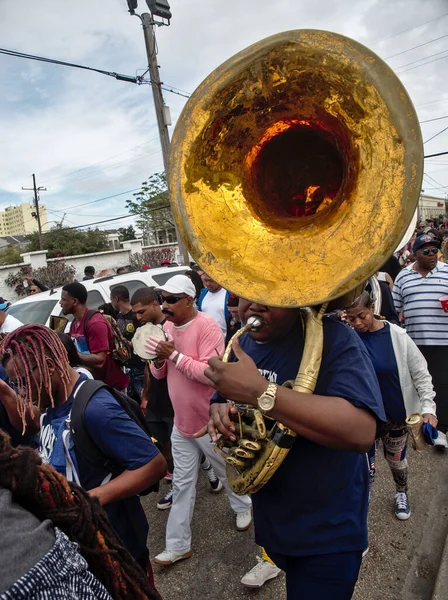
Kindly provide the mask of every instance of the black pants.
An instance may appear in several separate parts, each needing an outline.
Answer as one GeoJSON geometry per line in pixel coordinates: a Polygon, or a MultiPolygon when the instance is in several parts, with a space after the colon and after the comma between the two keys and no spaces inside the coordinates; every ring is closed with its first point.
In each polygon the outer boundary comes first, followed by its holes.
{"type": "Polygon", "coordinates": [[[437,405],[437,415],[439,422],[438,428],[445,433],[448,429],[448,345],[428,346],[430,345],[422,345],[418,347],[428,363],[428,369],[432,377],[433,386],[436,393],[435,401],[437,405]]]}
{"type": "Polygon", "coordinates": [[[268,554],[278,567],[286,572],[287,600],[350,600],[357,580],[362,559],[362,551],[346,552],[331,554],[299,557],[279,555],[272,553],[267,549],[268,554]]]}

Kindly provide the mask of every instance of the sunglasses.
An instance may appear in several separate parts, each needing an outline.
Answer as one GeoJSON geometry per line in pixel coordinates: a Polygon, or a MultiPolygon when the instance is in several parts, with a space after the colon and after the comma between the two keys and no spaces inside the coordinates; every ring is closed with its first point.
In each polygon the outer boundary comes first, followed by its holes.
{"type": "Polygon", "coordinates": [[[421,251],[424,256],[427,256],[431,254],[437,254],[438,252],[438,248],[434,247],[430,248],[425,248],[421,251]]]}
{"type": "Polygon", "coordinates": [[[186,296],[180,296],[170,295],[165,297],[163,296],[160,297],[160,301],[161,303],[165,302],[170,305],[175,304],[180,301],[188,297],[186,296]]]}

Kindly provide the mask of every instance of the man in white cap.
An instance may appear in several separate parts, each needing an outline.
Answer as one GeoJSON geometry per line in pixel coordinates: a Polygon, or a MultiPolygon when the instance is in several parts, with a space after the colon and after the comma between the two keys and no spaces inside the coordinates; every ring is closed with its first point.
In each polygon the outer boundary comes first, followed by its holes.
{"type": "Polygon", "coordinates": [[[168,565],[191,556],[191,523],[196,493],[196,484],[202,452],[209,459],[214,470],[224,485],[231,505],[236,514],[236,527],[242,532],[250,527],[252,520],[251,501],[248,496],[238,496],[232,492],[225,478],[225,464],[223,459],[213,451],[213,446],[204,438],[194,439],[193,435],[207,424],[209,417],[210,400],[215,392],[204,373],[210,357],[224,354],[224,341],[220,327],[213,318],[195,309],[194,300],[196,290],[191,280],[186,275],[175,275],[157,290],[161,295],[162,311],[168,321],[163,325],[169,341],[160,341],[156,338],[149,337],[145,346],[151,354],[157,354],[157,360],[151,363],[151,372],[158,380],[167,376],[169,393],[174,409],[174,425],[171,440],[174,463],[173,486],[174,495],[166,532],[166,549],[154,559],[157,564],[168,565]]]}
{"type": "Polygon", "coordinates": [[[11,304],[4,299],[5,298],[0,298],[0,335],[9,333],[17,329],[23,325],[18,319],[4,312],[6,308],[11,304]]]}

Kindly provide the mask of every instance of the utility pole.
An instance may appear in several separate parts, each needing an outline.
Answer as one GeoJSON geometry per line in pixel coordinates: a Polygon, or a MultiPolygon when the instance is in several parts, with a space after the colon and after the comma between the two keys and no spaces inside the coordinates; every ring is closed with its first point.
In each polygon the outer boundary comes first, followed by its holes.
{"type": "Polygon", "coordinates": [[[41,222],[40,218],[39,205],[39,200],[38,191],[46,191],[46,188],[42,187],[37,188],[35,174],[32,175],[33,181],[33,188],[26,188],[22,187],[22,190],[29,191],[34,191],[34,200],[35,212],[31,215],[37,219],[39,238],[39,242],[40,250],[43,250],[43,240],[41,222]]]}
{"type": "MultiPolygon", "coordinates": [[[[146,13],[139,15],[134,11],[137,7],[137,0],[127,0],[130,14],[139,17],[141,21],[144,35],[148,64],[148,68],[152,89],[163,159],[165,173],[168,179],[169,173],[170,138],[168,127],[171,123],[168,107],[165,105],[162,92],[157,56],[154,25],[168,25],[171,17],[170,9],[166,0],[146,0],[152,14],[146,13]],[[153,14],[160,16],[165,21],[161,22],[156,22],[153,17],[153,14]]],[[[180,259],[181,264],[188,265],[188,251],[175,223],[175,231],[179,247],[180,259]]]]}
{"type": "Polygon", "coordinates": [[[167,118],[168,110],[164,103],[161,87],[160,77],[156,51],[155,33],[150,13],[143,13],[141,16],[148,62],[148,66],[156,113],[165,171],[168,178],[168,168],[170,149],[170,140],[167,122],[169,122],[167,118]]]}

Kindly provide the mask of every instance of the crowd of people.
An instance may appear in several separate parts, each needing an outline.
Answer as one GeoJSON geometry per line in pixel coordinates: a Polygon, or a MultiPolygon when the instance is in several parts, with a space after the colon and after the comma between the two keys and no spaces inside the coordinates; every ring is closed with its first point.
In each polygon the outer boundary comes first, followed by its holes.
{"type": "MultiPolygon", "coordinates": [[[[0,298],[1,363],[0,372],[0,508],[3,528],[15,568],[0,567],[0,598],[24,598],[18,591],[38,585],[49,588],[36,598],[62,598],[64,587],[77,598],[159,598],[146,543],[152,522],[141,506],[141,496],[158,489],[158,482],[165,477],[172,483],[168,493],[158,495],[157,509],[169,511],[164,548],[158,548],[153,562],[166,567],[192,556],[194,549],[191,526],[199,472],[208,479],[212,493],[224,489],[235,515],[234,528],[244,532],[254,524],[256,542],[261,548],[257,564],[242,578],[242,584],[256,589],[285,571],[288,598],[350,600],[363,558],[368,549],[367,521],[370,493],[374,493],[375,455],[380,441],[396,487],[392,505],[398,520],[411,518],[407,453],[408,438],[407,417],[419,413],[427,443],[447,448],[448,416],[448,306],[441,299],[448,294],[447,219],[419,226],[409,243],[378,271],[378,287],[370,283],[355,301],[323,317],[323,353],[314,393],[298,392],[283,384],[296,378],[307,341],[306,315],[299,309],[273,307],[236,297],[195,264],[183,275],[175,274],[157,289],[145,287],[130,293],[125,284],[112,287],[110,302],[115,317],[87,307],[87,288],[79,281],[63,286],[60,303],[63,314],[73,317],[67,333],[57,333],[44,325],[22,325],[5,312],[8,303],[0,298]],[[225,457],[212,448],[220,435],[237,444],[236,403],[257,409],[271,425],[278,421],[286,427],[281,442],[290,452],[269,481],[253,495],[236,495],[227,481],[225,457]],[[258,317],[260,326],[233,340],[231,361],[221,361],[227,343],[251,317],[258,317]],[[146,337],[144,356],[132,343],[137,330],[148,323],[161,330],[146,337]]],[[[86,268],[85,279],[95,276],[86,268]]]]}

